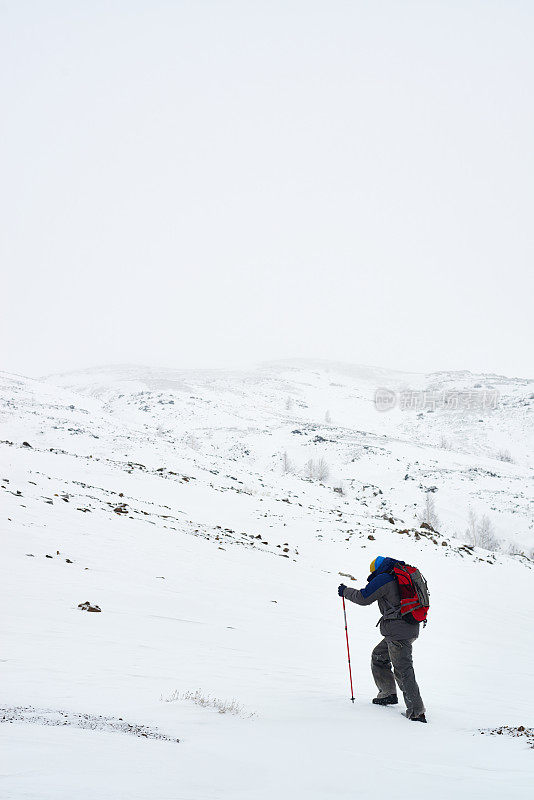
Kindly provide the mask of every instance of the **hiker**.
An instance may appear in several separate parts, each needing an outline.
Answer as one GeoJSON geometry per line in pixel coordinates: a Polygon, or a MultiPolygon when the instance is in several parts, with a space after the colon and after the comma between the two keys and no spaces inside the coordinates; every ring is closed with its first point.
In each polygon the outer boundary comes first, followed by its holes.
{"type": "Polygon", "coordinates": [[[372,651],[371,665],[373,677],[379,692],[372,702],[378,705],[390,705],[398,703],[395,680],[403,694],[406,705],[406,717],[411,720],[426,723],[425,709],[415,677],[412,659],[412,645],[419,635],[420,624],[413,617],[411,613],[401,615],[401,600],[399,586],[392,569],[397,565],[404,568],[404,562],[391,558],[378,556],[371,563],[367,586],[360,590],[350,588],[343,584],[338,587],[338,595],[359,605],[369,605],[377,601],[382,615],[380,622],[380,632],[384,638],[372,651]]]}

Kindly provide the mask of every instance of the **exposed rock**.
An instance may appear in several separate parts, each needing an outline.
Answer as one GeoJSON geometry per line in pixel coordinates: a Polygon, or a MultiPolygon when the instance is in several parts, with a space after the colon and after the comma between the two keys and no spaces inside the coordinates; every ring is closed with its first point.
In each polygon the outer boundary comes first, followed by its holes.
{"type": "Polygon", "coordinates": [[[83,602],[85,603],[78,604],[78,608],[85,611],[92,612],[101,612],[101,608],[97,605],[93,605],[88,601],[83,602]]]}
{"type": "Polygon", "coordinates": [[[33,707],[0,707],[0,723],[25,723],[33,725],[56,726],[60,727],[67,726],[94,731],[119,732],[147,739],[175,742],[179,742],[178,738],[171,737],[154,728],[150,728],[141,724],[124,722],[123,718],[117,718],[106,716],[98,716],[87,713],[77,713],[69,711],[46,709],[37,709],[33,707]]]}
{"type": "Polygon", "coordinates": [[[480,729],[481,734],[497,735],[501,736],[506,735],[514,738],[519,737],[524,737],[531,748],[534,748],[534,728],[529,728],[523,725],[517,726],[518,727],[512,726],[502,725],[498,727],[489,729],[480,729]]]}
{"type": "Polygon", "coordinates": [[[435,529],[428,523],[427,522],[423,522],[420,524],[420,528],[428,530],[432,532],[436,533],[435,529]]]}

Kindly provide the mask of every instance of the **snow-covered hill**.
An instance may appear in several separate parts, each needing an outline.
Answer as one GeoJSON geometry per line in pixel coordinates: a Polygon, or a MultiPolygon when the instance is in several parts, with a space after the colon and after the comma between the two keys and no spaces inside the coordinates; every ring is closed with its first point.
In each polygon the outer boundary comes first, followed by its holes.
{"type": "Polygon", "coordinates": [[[412,797],[507,797],[531,790],[534,764],[526,738],[481,735],[478,729],[534,724],[534,710],[529,695],[534,649],[531,635],[534,531],[531,512],[533,384],[527,380],[466,373],[407,374],[330,363],[286,362],[242,372],[199,372],[116,367],[51,376],[42,382],[0,373],[0,495],[3,509],[2,652],[0,666],[6,722],[0,732],[9,760],[2,772],[6,798],[267,798],[376,796],[377,777],[409,780],[412,797]],[[357,702],[350,704],[342,615],[336,589],[340,580],[362,586],[373,556],[392,555],[419,565],[429,580],[432,597],[431,621],[415,648],[416,667],[431,725],[411,725],[394,709],[373,708],[369,653],[377,638],[375,609],[348,609],[357,702]],[[474,547],[466,537],[470,508],[480,521],[485,515],[500,543],[494,552],[474,547]],[[376,389],[394,392],[395,409],[378,412],[375,402],[376,389]],[[431,530],[419,526],[429,496],[439,523],[431,530]],[[86,613],[77,607],[86,600],[101,607],[102,613],[86,613]]]}
{"type": "MultiPolygon", "coordinates": [[[[228,471],[228,461],[239,477],[271,483],[275,491],[303,490],[302,480],[287,478],[280,484],[279,475],[285,452],[293,474],[304,476],[308,460],[325,459],[329,472],[327,498],[335,485],[349,489],[347,500],[358,502],[358,492],[371,481],[383,491],[377,506],[408,526],[418,521],[426,490],[432,487],[437,515],[447,536],[464,535],[471,507],[479,516],[487,515],[500,539],[522,550],[534,547],[534,525],[529,507],[534,473],[534,381],[465,373],[406,374],[379,369],[318,362],[284,362],[241,373],[155,371],[144,368],[107,368],[51,378],[55,384],[100,400],[109,416],[136,427],[124,452],[134,458],[140,446],[140,460],[149,442],[151,451],[205,469],[228,471]],[[378,412],[375,403],[376,390],[393,389],[397,403],[393,410],[378,412]]],[[[101,434],[104,454],[116,449],[117,439],[101,434]]]]}

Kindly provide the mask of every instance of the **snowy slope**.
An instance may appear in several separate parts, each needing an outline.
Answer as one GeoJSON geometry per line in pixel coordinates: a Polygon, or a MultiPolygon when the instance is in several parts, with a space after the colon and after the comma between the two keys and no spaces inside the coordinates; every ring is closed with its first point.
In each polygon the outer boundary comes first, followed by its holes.
{"type": "Polygon", "coordinates": [[[4,758],[0,789],[6,798],[143,798],[170,799],[377,796],[377,775],[409,781],[411,797],[508,797],[531,792],[534,761],[526,740],[479,734],[481,727],[533,725],[534,711],[527,687],[532,679],[532,562],[526,557],[463,547],[468,506],[490,515],[499,536],[529,554],[534,541],[529,505],[532,470],[531,384],[520,379],[459,375],[409,376],[341,365],[295,363],[268,365],[245,373],[178,372],[125,367],[86,371],[37,381],[0,374],[2,542],[2,653],[0,662],[4,709],[32,708],[0,726],[4,758]],[[429,579],[432,595],[431,621],[415,648],[416,668],[431,725],[407,723],[397,708],[373,708],[369,653],[377,638],[375,609],[348,608],[357,702],[350,704],[342,615],[336,588],[341,579],[362,586],[370,560],[379,553],[417,563],[429,579]],[[497,409],[483,414],[442,409],[418,418],[418,411],[378,413],[371,402],[376,387],[464,386],[484,382],[499,388],[497,409]],[[222,701],[236,700],[239,713],[222,713],[186,699],[164,700],[196,689],[222,701]],[[426,489],[434,486],[440,533],[419,529],[418,518],[426,489]],[[119,732],[101,717],[148,728],[180,743],[119,732]],[[324,457],[331,474],[323,483],[302,477],[305,461],[324,457]],[[42,725],[53,710],[65,712],[63,725],[42,725]],[[94,731],[74,726],[77,715],[91,715],[94,731]],[[84,613],[77,606],[87,600],[102,607],[102,613],[84,613]],[[515,464],[497,459],[498,448],[511,450],[515,464]],[[287,452],[295,470],[282,474],[282,453],[287,452]],[[40,713],[39,725],[27,720],[40,713]]]}
{"type": "Polygon", "coordinates": [[[302,475],[307,460],[324,458],[330,469],[330,486],[345,481],[357,487],[371,482],[381,486],[386,504],[395,517],[410,525],[417,521],[426,488],[437,487],[434,501],[445,534],[464,536],[469,508],[490,517],[499,538],[527,551],[534,546],[534,526],[529,506],[532,495],[534,440],[534,381],[465,373],[403,374],[382,369],[316,362],[284,362],[241,373],[176,371],[126,367],[93,370],[51,378],[57,385],[83,392],[88,397],[100,399],[109,415],[137,426],[142,431],[143,447],[148,439],[157,442],[156,451],[184,457],[204,469],[233,461],[232,469],[246,476],[258,474],[266,481],[272,473],[277,492],[281,458],[285,451],[298,474],[302,475]],[[410,411],[398,409],[379,414],[373,401],[378,386],[398,390],[411,386],[418,397],[470,392],[475,399],[482,393],[495,393],[498,398],[496,409],[427,407],[410,411]],[[508,451],[513,463],[502,462],[498,454],[508,451]]]}

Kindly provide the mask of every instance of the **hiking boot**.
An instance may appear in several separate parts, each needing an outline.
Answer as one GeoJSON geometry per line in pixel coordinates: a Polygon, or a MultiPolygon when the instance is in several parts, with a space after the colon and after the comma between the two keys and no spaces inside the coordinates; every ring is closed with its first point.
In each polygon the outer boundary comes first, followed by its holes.
{"type": "Polygon", "coordinates": [[[412,716],[408,718],[412,721],[416,721],[424,723],[427,723],[427,721],[424,713],[421,714],[417,716],[412,716]]]}
{"type": "Polygon", "coordinates": [[[380,698],[380,697],[373,698],[372,703],[385,706],[386,705],[398,704],[398,699],[397,695],[392,694],[385,697],[380,698]]]}

